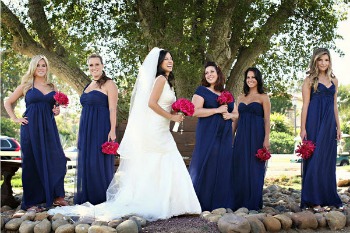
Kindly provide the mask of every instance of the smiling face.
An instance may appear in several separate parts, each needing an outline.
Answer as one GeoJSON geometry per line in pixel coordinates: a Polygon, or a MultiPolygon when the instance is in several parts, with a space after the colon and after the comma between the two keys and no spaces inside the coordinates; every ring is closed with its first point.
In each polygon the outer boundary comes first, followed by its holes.
{"type": "Polygon", "coordinates": [[[317,61],[317,67],[320,73],[321,72],[326,72],[328,69],[330,64],[330,60],[328,55],[326,54],[324,54],[318,58],[317,61]]]}
{"type": "Polygon", "coordinates": [[[93,57],[88,60],[89,71],[92,76],[93,76],[94,80],[97,80],[102,76],[103,68],[104,67],[101,61],[98,57],[93,57]]]}
{"type": "Polygon", "coordinates": [[[258,84],[257,79],[255,77],[255,73],[253,71],[249,71],[247,74],[246,79],[246,83],[250,89],[251,88],[256,87],[258,84]]]}
{"type": "Polygon", "coordinates": [[[43,60],[45,59],[40,59],[38,63],[34,73],[35,78],[36,77],[45,77],[47,73],[47,65],[45,61],[43,60]]]}
{"type": "Polygon", "coordinates": [[[171,53],[167,53],[164,58],[164,59],[161,64],[161,67],[166,74],[167,75],[169,75],[173,68],[173,60],[171,55],[169,54],[171,53]]]}
{"type": "Polygon", "coordinates": [[[205,77],[206,81],[211,85],[209,86],[214,86],[218,79],[218,75],[216,70],[214,66],[209,66],[205,68],[205,77]]]}

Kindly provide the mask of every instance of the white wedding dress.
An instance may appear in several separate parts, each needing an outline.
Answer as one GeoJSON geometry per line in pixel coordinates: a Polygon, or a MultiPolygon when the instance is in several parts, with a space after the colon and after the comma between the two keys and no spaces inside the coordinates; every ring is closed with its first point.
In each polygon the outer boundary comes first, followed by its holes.
{"type": "MultiPolygon", "coordinates": [[[[59,207],[49,210],[49,214],[59,213],[70,216],[82,216],[91,217],[97,220],[101,220],[108,221],[130,215],[138,215],[150,221],[161,219],[165,219],[175,216],[185,214],[201,214],[201,208],[190,177],[182,157],[179,152],[175,142],[169,130],[169,120],[159,115],[149,108],[147,104],[150,92],[155,81],[155,74],[153,74],[152,81],[150,76],[146,82],[143,77],[139,77],[135,85],[131,102],[131,108],[127,127],[118,151],[121,156],[121,160],[120,165],[107,191],[107,201],[101,204],[93,206],[89,202],[82,205],[59,207]]],[[[169,112],[171,111],[171,105],[175,100],[175,94],[170,85],[166,82],[162,93],[158,103],[163,109],[169,112]]],[[[159,49],[155,48],[149,53],[155,56],[159,53],[159,49]]],[[[146,58],[143,66],[149,72],[146,58]]],[[[142,67],[139,74],[142,75],[142,67]]],[[[153,60],[157,60],[154,56],[153,60]]]]}

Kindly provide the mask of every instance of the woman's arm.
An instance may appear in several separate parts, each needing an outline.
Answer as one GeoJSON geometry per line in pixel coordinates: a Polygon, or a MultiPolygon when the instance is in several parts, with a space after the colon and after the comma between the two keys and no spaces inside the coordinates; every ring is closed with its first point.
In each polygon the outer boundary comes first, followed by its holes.
{"type": "Polygon", "coordinates": [[[19,123],[23,125],[28,123],[27,117],[21,118],[17,118],[15,114],[12,106],[19,98],[23,96],[23,85],[19,85],[15,90],[4,103],[4,108],[5,106],[6,111],[10,117],[14,122],[19,123]]]}
{"type": "Polygon", "coordinates": [[[163,91],[165,83],[167,82],[166,78],[163,76],[158,76],[153,87],[149,100],[148,105],[153,111],[162,116],[172,121],[180,122],[182,121],[184,117],[182,115],[178,114],[172,114],[168,112],[159,106],[158,102],[161,95],[163,91]]]}
{"type": "Polygon", "coordinates": [[[107,140],[109,141],[110,140],[114,141],[116,138],[117,117],[117,113],[118,93],[118,89],[116,85],[112,80],[108,80],[105,84],[108,98],[109,110],[110,114],[109,119],[110,117],[110,126],[111,124],[110,132],[109,132],[107,140]]]}
{"type": "Polygon", "coordinates": [[[268,151],[270,148],[270,143],[269,139],[270,135],[270,121],[271,105],[270,100],[267,94],[262,94],[262,102],[264,113],[264,122],[265,136],[264,140],[263,145],[268,151]]]}
{"type": "Polygon", "coordinates": [[[302,87],[302,95],[303,103],[301,115],[301,129],[300,134],[301,140],[307,139],[306,125],[307,113],[310,100],[311,87],[310,86],[310,80],[307,76],[304,80],[302,87]]]}
{"type": "Polygon", "coordinates": [[[192,100],[193,105],[194,103],[195,109],[193,116],[198,117],[206,117],[219,113],[223,113],[227,112],[227,105],[221,105],[220,107],[216,108],[203,108],[204,102],[204,98],[196,94],[194,94],[192,100]]]}
{"type": "Polygon", "coordinates": [[[339,118],[339,114],[337,102],[338,85],[338,80],[335,78],[334,77],[333,82],[336,88],[336,91],[334,95],[334,111],[336,123],[337,129],[337,140],[340,140],[341,138],[341,131],[339,118]]]}

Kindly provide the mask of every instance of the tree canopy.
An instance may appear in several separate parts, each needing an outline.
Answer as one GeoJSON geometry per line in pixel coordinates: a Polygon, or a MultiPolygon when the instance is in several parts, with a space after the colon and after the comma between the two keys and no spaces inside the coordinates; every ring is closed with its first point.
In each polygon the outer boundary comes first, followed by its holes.
{"type": "MultiPolygon", "coordinates": [[[[191,0],[118,0],[110,1],[100,0],[90,1],[56,0],[49,1],[41,0],[16,1],[2,0],[1,5],[1,29],[3,38],[2,51],[11,51],[30,57],[37,54],[43,54],[49,59],[52,72],[80,94],[90,79],[85,73],[87,56],[93,52],[98,52],[104,56],[108,73],[115,79],[123,95],[127,96],[136,76],[138,66],[150,49],[155,46],[167,49],[171,52],[175,62],[176,90],[178,97],[191,97],[197,85],[199,85],[205,61],[211,60],[216,62],[228,77],[226,88],[234,92],[235,97],[241,92],[243,85],[243,73],[250,66],[257,66],[262,70],[269,92],[274,93],[286,93],[305,69],[314,48],[323,46],[335,50],[335,39],[340,37],[336,32],[337,23],[345,18],[349,4],[347,0],[276,0],[272,1],[260,0],[191,0]]],[[[8,60],[16,59],[16,56],[6,56],[8,60]]]]}

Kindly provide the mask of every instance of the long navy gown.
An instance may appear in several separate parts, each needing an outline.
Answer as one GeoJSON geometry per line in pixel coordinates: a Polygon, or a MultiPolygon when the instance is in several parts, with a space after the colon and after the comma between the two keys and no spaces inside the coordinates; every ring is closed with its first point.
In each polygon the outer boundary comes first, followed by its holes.
{"type": "MultiPolygon", "coordinates": [[[[217,208],[232,208],[232,191],[231,193],[232,171],[231,163],[232,157],[232,121],[223,119],[222,114],[215,114],[208,117],[199,117],[196,129],[196,143],[189,169],[190,175],[197,195],[203,211],[210,211],[217,208]]],[[[220,106],[217,101],[218,95],[214,93],[204,86],[199,86],[194,94],[196,94],[204,98],[204,108],[216,108],[220,106]]],[[[233,110],[233,103],[229,103],[228,108],[229,113],[233,110]]]]}
{"type": "Polygon", "coordinates": [[[22,175],[23,195],[21,208],[26,209],[41,203],[46,203],[46,207],[51,207],[53,202],[54,198],[65,196],[64,185],[64,179],[66,172],[66,159],[60,141],[58,131],[52,110],[55,103],[54,97],[55,91],[52,91],[45,95],[34,87],[27,91],[25,96],[26,110],[23,116],[27,117],[29,124],[21,126],[21,131],[20,136],[22,155],[22,175]]]}
{"type": "Polygon", "coordinates": [[[336,129],[336,123],[334,111],[334,96],[336,89],[334,83],[328,88],[319,82],[318,89],[315,93],[312,88],[306,123],[307,140],[313,141],[316,145],[313,155],[307,160],[303,160],[302,196],[301,194],[301,207],[316,206],[316,205],[325,206],[332,206],[339,207],[343,205],[337,193],[336,178],[336,158],[337,152],[336,129]]]}
{"type": "Polygon", "coordinates": [[[102,144],[106,142],[108,138],[108,134],[110,130],[110,115],[108,101],[108,96],[102,92],[97,90],[93,90],[87,93],[83,92],[80,98],[80,101],[83,107],[80,122],[78,140],[78,152],[77,175],[77,188],[74,200],[75,204],[81,204],[87,202],[95,205],[106,201],[106,191],[114,175],[114,169],[115,159],[114,155],[107,155],[102,153],[102,144]]]}
{"type": "Polygon", "coordinates": [[[263,106],[257,102],[246,104],[242,102],[238,105],[239,117],[238,123],[233,149],[233,178],[234,182],[232,187],[234,188],[234,210],[243,207],[247,208],[250,210],[258,210],[262,208],[262,193],[264,181],[265,169],[265,162],[260,161],[255,155],[256,155],[258,149],[263,148],[263,143],[265,135],[263,106]]]}

